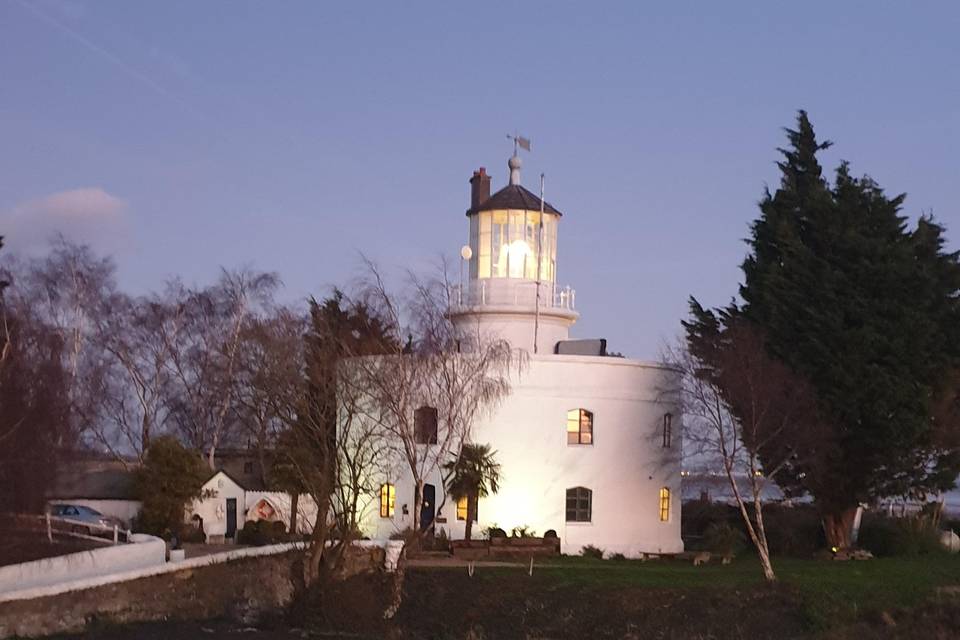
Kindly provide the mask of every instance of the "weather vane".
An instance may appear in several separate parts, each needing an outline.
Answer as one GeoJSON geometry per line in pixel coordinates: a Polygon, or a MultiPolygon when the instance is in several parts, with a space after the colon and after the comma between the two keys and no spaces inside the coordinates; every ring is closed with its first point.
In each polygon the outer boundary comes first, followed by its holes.
{"type": "Polygon", "coordinates": [[[507,138],[513,140],[514,144],[514,155],[517,155],[519,147],[529,152],[531,149],[530,144],[530,140],[524,137],[517,134],[512,135],[507,133],[507,138]]]}

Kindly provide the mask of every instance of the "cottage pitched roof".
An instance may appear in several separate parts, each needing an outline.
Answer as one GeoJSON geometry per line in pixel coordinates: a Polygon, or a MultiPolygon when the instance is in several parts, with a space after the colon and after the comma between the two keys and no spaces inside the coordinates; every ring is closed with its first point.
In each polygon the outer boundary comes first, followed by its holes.
{"type": "MultiPolygon", "coordinates": [[[[466,215],[469,216],[484,211],[512,209],[519,210],[540,211],[540,198],[521,185],[507,185],[478,206],[467,210],[466,215]]],[[[544,212],[562,216],[561,212],[547,202],[544,202],[544,212]]]]}
{"type": "Polygon", "coordinates": [[[121,464],[101,461],[84,461],[75,463],[67,463],[58,470],[55,481],[47,492],[48,499],[62,500],[73,499],[136,500],[135,481],[135,473],[132,469],[124,468],[121,464]]]}

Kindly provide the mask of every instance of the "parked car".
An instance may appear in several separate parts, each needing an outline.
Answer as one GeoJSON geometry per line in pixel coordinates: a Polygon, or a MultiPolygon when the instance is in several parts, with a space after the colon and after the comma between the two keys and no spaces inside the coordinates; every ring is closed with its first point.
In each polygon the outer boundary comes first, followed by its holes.
{"type": "Polygon", "coordinates": [[[123,521],[115,517],[105,515],[94,509],[83,505],[61,504],[51,505],[51,516],[61,519],[70,524],[70,530],[77,533],[92,534],[102,534],[112,530],[116,526],[121,529],[125,528],[123,521]]]}

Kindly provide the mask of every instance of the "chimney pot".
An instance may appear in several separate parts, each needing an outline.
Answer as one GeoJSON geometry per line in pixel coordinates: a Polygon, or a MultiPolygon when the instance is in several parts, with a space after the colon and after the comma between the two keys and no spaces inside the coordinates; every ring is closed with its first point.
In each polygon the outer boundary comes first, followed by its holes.
{"type": "Polygon", "coordinates": [[[471,209],[477,209],[490,198],[490,177],[487,175],[484,167],[480,167],[478,171],[474,171],[473,176],[470,180],[471,188],[471,209]]]}

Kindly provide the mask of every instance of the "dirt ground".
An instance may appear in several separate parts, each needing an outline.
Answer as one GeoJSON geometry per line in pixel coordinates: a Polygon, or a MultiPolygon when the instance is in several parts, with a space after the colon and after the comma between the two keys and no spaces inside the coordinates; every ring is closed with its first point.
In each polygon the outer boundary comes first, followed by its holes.
{"type": "Polygon", "coordinates": [[[0,566],[14,564],[94,549],[103,546],[95,542],[80,539],[64,538],[55,538],[51,544],[41,532],[0,530],[0,566]]]}

